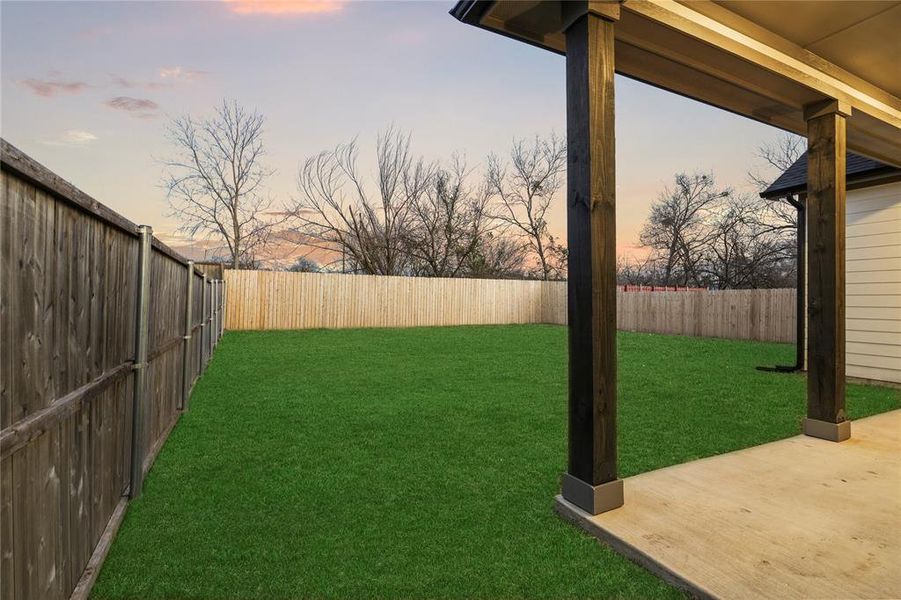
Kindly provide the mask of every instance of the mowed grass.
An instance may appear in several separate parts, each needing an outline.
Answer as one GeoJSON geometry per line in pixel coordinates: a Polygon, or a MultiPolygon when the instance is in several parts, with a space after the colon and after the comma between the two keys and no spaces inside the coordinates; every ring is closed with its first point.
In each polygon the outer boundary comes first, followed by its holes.
{"type": "MultiPolygon", "coordinates": [[[[143,495],[132,504],[95,587],[93,598],[515,598],[674,597],[677,591],[554,515],[552,508],[566,454],[566,330],[560,326],[514,326],[249,333],[227,332],[209,369],[196,386],[190,408],[172,434],[147,478],[143,495]]],[[[619,422],[620,472],[624,476],[797,434],[805,405],[805,380],[799,375],[758,372],[754,366],[792,362],[793,347],[784,345],[623,333],[619,335],[619,422]]],[[[854,419],[901,406],[898,390],[848,385],[848,409],[854,419]]]]}

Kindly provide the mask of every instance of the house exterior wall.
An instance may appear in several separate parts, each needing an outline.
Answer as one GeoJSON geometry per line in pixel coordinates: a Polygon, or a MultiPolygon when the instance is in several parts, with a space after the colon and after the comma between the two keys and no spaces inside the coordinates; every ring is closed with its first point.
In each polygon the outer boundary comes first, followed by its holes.
{"type": "Polygon", "coordinates": [[[887,184],[849,191],[847,195],[846,233],[846,376],[901,383],[901,181],[887,184]]]}

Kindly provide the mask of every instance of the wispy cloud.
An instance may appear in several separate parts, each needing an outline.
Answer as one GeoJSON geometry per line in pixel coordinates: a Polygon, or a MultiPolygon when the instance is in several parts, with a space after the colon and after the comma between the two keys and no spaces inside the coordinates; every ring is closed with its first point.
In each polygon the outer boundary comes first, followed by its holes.
{"type": "Polygon", "coordinates": [[[180,66],[171,66],[169,67],[163,67],[159,69],[159,76],[163,79],[173,81],[182,81],[186,82],[195,81],[205,77],[209,74],[205,71],[194,69],[184,68],[180,66]]]}
{"type": "Polygon", "coordinates": [[[267,15],[293,17],[332,13],[342,10],[347,2],[343,0],[224,0],[232,13],[246,15],[267,15]]]}
{"type": "Polygon", "coordinates": [[[58,146],[85,146],[98,139],[97,136],[90,132],[82,130],[73,129],[64,131],[56,138],[48,140],[43,140],[43,144],[58,146]]]}
{"type": "Polygon", "coordinates": [[[106,106],[118,110],[124,111],[135,117],[142,118],[153,118],[158,116],[159,105],[155,102],[151,100],[142,98],[136,98],[128,96],[117,96],[106,101],[106,106]]]}
{"type": "Polygon", "coordinates": [[[109,74],[111,81],[114,86],[124,89],[137,89],[155,90],[168,89],[174,87],[174,82],[144,81],[138,81],[130,79],[114,74],[109,74]]]}
{"type": "Polygon", "coordinates": [[[84,81],[77,81],[53,79],[43,79],[28,78],[18,82],[34,94],[43,97],[53,97],[62,94],[79,94],[90,86],[84,81]]]}

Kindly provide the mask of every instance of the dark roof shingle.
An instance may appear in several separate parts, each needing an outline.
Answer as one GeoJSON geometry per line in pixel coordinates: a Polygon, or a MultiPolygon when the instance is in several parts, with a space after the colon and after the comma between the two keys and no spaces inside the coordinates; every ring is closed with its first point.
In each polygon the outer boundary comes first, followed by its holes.
{"type": "MultiPolygon", "coordinates": [[[[807,153],[805,152],[765,190],[760,195],[764,198],[776,198],[802,191],[806,188],[807,174],[807,153]]],[[[849,152],[846,156],[846,176],[848,180],[882,172],[891,172],[899,170],[880,162],[849,152]]]]}

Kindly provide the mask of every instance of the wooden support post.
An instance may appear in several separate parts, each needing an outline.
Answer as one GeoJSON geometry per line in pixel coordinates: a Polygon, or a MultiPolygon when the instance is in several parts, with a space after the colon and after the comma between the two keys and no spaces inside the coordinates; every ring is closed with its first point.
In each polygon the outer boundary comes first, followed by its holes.
{"type": "Polygon", "coordinates": [[[845,410],[845,284],[846,160],[846,119],[850,114],[850,108],[836,100],[805,107],[805,115],[808,125],[807,217],[808,221],[808,408],[803,430],[805,434],[833,441],[842,441],[850,438],[850,425],[845,410]]]}
{"type": "Polygon", "coordinates": [[[139,228],[139,242],[135,328],[135,343],[132,421],[130,478],[129,497],[134,498],[140,495],[143,485],[144,441],[144,414],[149,328],[150,277],[151,271],[152,239],[152,228],[142,224],[139,228]]]}
{"type": "Polygon", "coordinates": [[[185,322],[183,350],[183,368],[182,370],[183,386],[181,399],[179,407],[180,410],[187,410],[191,387],[191,367],[190,354],[192,334],[193,284],[194,270],[194,261],[188,261],[187,272],[187,284],[185,314],[185,322]]]}
{"type": "Polygon", "coordinates": [[[566,33],[567,52],[566,57],[568,170],[567,224],[568,236],[569,432],[568,473],[563,475],[562,494],[565,500],[592,514],[597,514],[623,505],[623,484],[617,477],[616,390],[616,293],[614,89],[614,21],[618,15],[618,4],[583,2],[585,13],[574,18],[566,33]]]}
{"type": "Polygon", "coordinates": [[[796,364],[801,371],[807,371],[807,316],[806,312],[807,302],[807,226],[806,193],[800,193],[797,200],[798,214],[798,222],[796,246],[797,265],[796,318],[796,364]]]}

